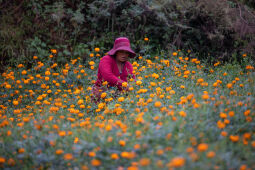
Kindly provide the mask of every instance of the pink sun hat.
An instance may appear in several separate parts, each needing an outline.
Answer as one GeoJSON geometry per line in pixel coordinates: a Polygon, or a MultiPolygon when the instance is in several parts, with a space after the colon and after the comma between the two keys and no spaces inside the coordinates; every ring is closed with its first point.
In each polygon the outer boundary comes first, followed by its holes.
{"type": "Polygon", "coordinates": [[[130,42],[128,38],[124,37],[120,37],[116,39],[114,43],[114,46],[107,54],[112,56],[113,55],[118,51],[120,50],[124,50],[129,52],[130,53],[130,57],[132,57],[132,58],[136,56],[136,53],[132,50],[130,46],[130,42]]]}

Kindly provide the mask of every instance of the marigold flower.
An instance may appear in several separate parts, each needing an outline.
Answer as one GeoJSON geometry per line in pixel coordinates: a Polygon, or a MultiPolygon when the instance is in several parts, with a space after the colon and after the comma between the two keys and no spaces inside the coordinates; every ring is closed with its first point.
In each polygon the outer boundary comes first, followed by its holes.
{"type": "Polygon", "coordinates": [[[90,152],[87,154],[91,157],[95,157],[96,155],[96,153],[94,152],[90,152]]]}
{"type": "Polygon", "coordinates": [[[1,164],[5,163],[6,159],[4,157],[0,157],[0,164],[1,164]]]}
{"type": "Polygon", "coordinates": [[[22,75],[26,75],[27,73],[26,69],[25,71],[24,69],[21,73],[22,75]]]}
{"type": "Polygon", "coordinates": [[[221,129],[225,128],[226,124],[225,126],[225,122],[224,124],[223,122],[219,120],[217,123],[218,128],[221,129]]]}
{"type": "Polygon", "coordinates": [[[173,52],[172,54],[173,56],[177,56],[179,54],[177,52],[173,52]]]}
{"type": "Polygon", "coordinates": [[[18,153],[24,153],[25,151],[25,149],[23,148],[19,148],[18,151],[18,153]]]}
{"type": "Polygon", "coordinates": [[[126,99],[123,97],[119,97],[118,100],[120,102],[122,102],[126,99]]]}
{"type": "Polygon", "coordinates": [[[150,163],[150,159],[148,158],[142,158],[141,160],[140,158],[139,164],[142,166],[148,166],[150,163]]]}
{"type": "Polygon", "coordinates": [[[119,143],[121,146],[125,146],[126,144],[127,143],[123,140],[120,140],[119,143]]]}
{"type": "Polygon", "coordinates": [[[55,49],[51,49],[51,52],[54,54],[58,53],[57,52],[57,50],[55,49]]]}
{"type": "Polygon", "coordinates": [[[123,82],[122,85],[122,87],[127,87],[128,83],[127,85],[127,82],[123,82]]]}
{"type": "Polygon", "coordinates": [[[162,102],[158,101],[154,103],[154,106],[157,107],[161,107],[161,103],[162,102]]]}
{"type": "Polygon", "coordinates": [[[144,40],[145,41],[149,41],[149,38],[145,37],[144,40]]]}
{"type": "Polygon", "coordinates": [[[180,116],[185,117],[186,117],[186,112],[182,111],[180,111],[179,114],[180,116]]]}
{"type": "Polygon", "coordinates": [[[55,153],[58,155],[63,154],[64,151],[62,149],[58,149],[58,151],[57,149],[55,153]]]}
{"type": "Polygon", "coordinates": [[[202,143],[198,145],[197,149],[201,152],[203,152],[207,150],[208,148],[208,144],[204,143],[202,143]]]}
{"type": "Polygon", "coordinates": [[[14,100],[13,103],[13,105],[17,106],[19,103],[17,100],[14,100]]]}
{"type": "Polygon", "coordinates": [[[226,131],[222,131],[221,134],[221,135],[225,137],[226,135],[227,137],[227,132],[226,131]]]}
{"type": "Polygon", "coordinates": [[[60,131],[59,134],[59,136],[66,136],[66,132],[64,131],[60,131]]]}
{"type": "Polygon", "coordinates": [[[115,159],[113,160],[119,159],[119,158],[118,154],[114,153],[112,154],[111,155],[111,159],[115,159]]]}
{"type": "Polygon", "coordinates": [[[101,165],[101,161],[97,159],[93,159],[92,161],[91,159],[91,165],[94,166],[100,166],[101,165]]]}
{"type": "Polygon", "coordinates": [[[65,160],[69,160],[73,159],[73,155],[70,153],[68,153],[64,155],[64,158],[65,160]]]}
{"type": "Polygon", "coordinates": [[[239,138],[239,136],[235,135],[230,135],[229,138],[232,142],[238,142],[239,138]]]}
{"type": "Polygon", "coordinates": [[[137,82],[136,80],[136,85],[141,85],[142,83],[142,81],[138,80],[137,82]]]}
{"type": "Polygon", "coordinates": [[[185,163],[185,158],[181,157],[176,157],[172,159],[167,165],[167,166],[172,167],[182,167],[185,163]]]}
{"type": "Polygon", "coordinates": [[[215,156],[215,152],[211,151],[210,150],[207,154],[208,159],[209,158],[213,158],[215,156]]]}

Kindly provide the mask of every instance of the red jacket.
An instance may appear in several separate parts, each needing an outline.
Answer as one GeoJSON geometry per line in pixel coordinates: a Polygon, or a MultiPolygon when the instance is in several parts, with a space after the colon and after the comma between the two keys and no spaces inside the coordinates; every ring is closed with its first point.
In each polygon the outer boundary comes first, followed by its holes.
{"type": "Polygon", "coordinates": [[[97,80],[95,84],[97,86],[101,86],[101,85],[103,81],[107,81],[109,86],[117,86],[120,90],[123,82],[127,82],[129,76],[134,79],[135,79],[135,77],[133,73],[133,67],[131,63],[127,61],[126,60],[125,64],[121,75],[117,66],[116,60],[112,57],[108,55],[105,55],[100,61],[98,71],[97,80]]]}

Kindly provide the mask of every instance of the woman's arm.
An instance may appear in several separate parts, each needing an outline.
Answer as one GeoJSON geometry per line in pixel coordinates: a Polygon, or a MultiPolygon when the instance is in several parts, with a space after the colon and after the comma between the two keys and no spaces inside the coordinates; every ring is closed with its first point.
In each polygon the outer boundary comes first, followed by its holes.
{"type": "Polygon", "coordinates": [[[114,74],[112,68],[114,64],[113,62],[114,62],[111,58],[103,57],[100,62],[99,65],[99,71],[103,79],[103,80],[108,82],[110,86],[118,86],[116,87],[121,88],[122,84],[124,81],[120,79],[115,75],[114,74]]]}

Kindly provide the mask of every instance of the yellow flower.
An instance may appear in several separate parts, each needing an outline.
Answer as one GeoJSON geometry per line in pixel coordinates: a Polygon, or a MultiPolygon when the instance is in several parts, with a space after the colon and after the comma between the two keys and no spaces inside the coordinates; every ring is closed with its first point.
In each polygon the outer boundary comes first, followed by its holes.
{"type": "Polygon", "coordinates": [[[148,166],[150,163],[150,159],[148,158],[142,158],[139,162],[140,165],[143,166],[148,166]]]}
{"type": "Polygon", "coordinates": [[[62,149],[58,149],[58,151],[57,149],[55,153],[58,155],[63,154],[64,151],[62,149]]]}
{"type": "Polygon", "coordinates": [[[167,165],[167,166],[172,167],[182,167],[185,163],[185,158],[181,157],[176,157],[172,159],[167,165]]]}
{"type": "Polygon", "coordinates": [[[94,61],[90,61],[89,64],[91,66],[92,66],[96,63],[94,61]]]}
{"type": "Polygon", "coordinates": [[[51,49],[51,52],[54,54],[58,53],[57,52],[57,50],[55,49],[51,49]]]}
{"type": "Polygon", "coordinates": [[[173,56],[177,56],[179,54],[177,52],[173,52],[172,54],[173,56]]]}
{"type": "Polygon", "coordinates": [[[23,75],[27,74],[27,72],[28,71],[24,70],[20,73],[23,75]]]}
{"type": "Polygon", "coordinates": [[[137,82],[136,80],[136,85],[141,85],[142,83],[142,81],[138,80],[137,82]]]}
{"type": "Polygon", "coordinates": [[[127,143],[123,140],[120,140],[119,143],[121,146],[125,146],[126,144],[127,143]]]}
{"type": "Polygon", "coordinates": [[[126,99],[123,97],[119,97],[118,100],[120,102],[122,102],[126,99]]]}
{"type": "Polygon", "coordinates": [[[19,148],[18,151],[18,153],[24,153],[25,151],[25,149],[23,148],[19,148]]]}
{"type": "Polygon", "coordinates": [[[215,156],[215,152],[211,151],[210,150],[207,154],[208,159],[209,158],[213,158],[215,156]]]}
{"type": "Polygon", "coordinates": [[[94,152],[90,152],[87,154],[91,157],[95,157],[96,155],[96,153],[94,152]]]}
{"type": "Polygon", "coordinates": [[[239,138],[239,136],[235,135],[230,135],[229,138],[232,142],[238,142],[239,138]]]}
{"type": "Polygon", "coordinates": [[[64,158],[65,160],[69,160],[73,159],[73,155],[70,153],[68,153],[64,155],[64,158]]]}
{"type": "Polygon", "coordinates": [[[180,111],[179,114],[180,116],[185,117],[186,117],[186,112],[182,111],[180,111]]]}
{"type": "Polygon", "coordinates": [[[111,155],[111,159],[115,159],[113,160],[119,159],[119,158],[118,154],[114,153],[112,154],[111,155]]]}
{"type": "Polygon", "coordinates": [[[0,157],[0,164],[6,163],[4,162],[6,161],[5,158],[1,157],[0,157]]]}
{"type": "Polygon", "coordinates": [[[81,99],[79,100],[78,100],[77,104],[80,105],[84,103],[85,102],[81,99]]]}
{"type": "Polygon", "coordinates": [[[200,143],[202,144],[199,144],[197,148],[199,150],[197,151],[203,152],[207,150],[208,148],[208,144],[204,143],[200,143]]]}
{"type": "Polygon", "coordinates": [[[59,136],[66,136],[66,132],[64,131],[60,131],[59,134],[59,136]]]}
{"type": "Polygon", "coordinates": [[[13,102],[13,106],[14,104],[15,106],[19,104],[20,103],[16,100],[14,100],[13,102]]]}
{"type": "Polygon", "coordinates": [[[93,50],[95,50],[95,52],[99,52],[100,50],[101,49],[97,47],[93,50]]]}
{"type": "Polygon", "coordinates": [[[101,165],[101,161],[97,159],[93,159],[92,161],[91,159],[91,165],[94,166],[100,166],[101,165]]]}
{"type": "Polygon", "coordinates": [[[161,103],[162,102],[158,101],[154,103],[154,106],[157,107],[161,107],[161,103]]]}
{"type": "Polygon", "coordinates": [[[123,82],[122,85],[122,87],[127,87],[127,82],[123,82]]]}
{"type": "Polygon", "coordinates": [[[47,76],[49,76],[51,74],[50,71],[46,71],[45,74],[47,76]]]}

